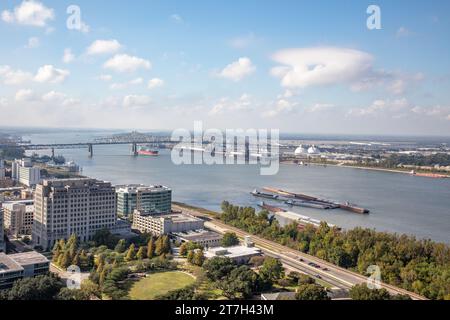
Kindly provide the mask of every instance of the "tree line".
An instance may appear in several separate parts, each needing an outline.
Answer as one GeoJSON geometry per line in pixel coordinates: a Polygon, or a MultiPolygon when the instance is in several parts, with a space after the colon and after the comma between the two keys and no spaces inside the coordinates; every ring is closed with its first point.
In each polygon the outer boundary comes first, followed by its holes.
{"type": "Polygon", "coordinates": [[[257,213],[254,208],[234,206],[225,201],[222,205],[222,212],[220,219],[226,223],[251,233],[279,243],[302,252],[310,254],[342,267],[367,275],[368,266],[377,265],[381,269],[382,281],[422,295],[431,299],[450,299],[450,247],[442,243],[436,243],[430,240],[419,240],[412,236],[393,234],[358,227],[351,230],[341,231],[334,227],[330,228],[324,221],[318,229],[309,224],[304,228],[300,229],[296,221],[283,227],[265,210],[257,213]]]}

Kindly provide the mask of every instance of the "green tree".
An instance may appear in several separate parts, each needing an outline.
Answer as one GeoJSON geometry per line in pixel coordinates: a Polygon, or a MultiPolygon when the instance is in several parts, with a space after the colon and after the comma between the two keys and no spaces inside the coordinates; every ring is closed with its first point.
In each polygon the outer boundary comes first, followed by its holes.
{"type": "Polygon", "coordinates": [[[330,299],[327,294],[326,290],[321,286],[317,284],[301,284],[298,288],[296,294],[296,299],[299,300],[328,300],[330,299]]]}
{"type": "Polygon", "coordinates": [[[114,250],[119,253],[123,253],[125,252],[127,248],[126,247],[126,241],[125,239],[121,239],[117,244],[118,245],[116,245],[114,250]]]}
{"type": "Polygon", "coordinates": [[[136,244],[132,243],[129,248],[126,254],[125,260],[127,261],[131,261],[135,260],[136,256],[135,249],[136,251],[135,246],[135,245],[136,244]]]}
{"type": "Polygon", "coordinates": [[[235,246],[239,244],[239,240],[236,234],[231,232],[226,232],[228,233],[225,233],[221,241],[222,246],[224,247],[228,247],[235,246]]]}
{"type": "Polygon", "coordinates": [[[155,254],[158,256],[162,255],[164,252],[164,241],[162,236],[159,236],[156,241],[155,246],[155,254]]]}
{"type": "Polygon", "coordinates": [[[189,251],[187,255],[187,260],[189,263],[194,264],[194,259],[195,255],[194,250],[189,250],[189,251]]]}
{"type": "Polygon", "coordinates": [[[382,288],[383,289],[372,289],[368,288],[366,284],[357,284],[350,289],[349,294],[351,299],[354,300],[390,300],[391,298],[390,294],[389,293],[386,289],[382,288]]]}
{"type": "Polygon", "coordinates": [[[53,274],[47,275],[40,275],[33,278],[25,278],[14,282],[13,286],[8,292],[6,298],[9,300],[52,300],[56,298],[56,296],[63,287],[63,284],[60,278],[53,274]]]}
{"type": "Polygon", "coordinates": [[[228,276],[231,271],[237,266],[234,261],[229,258],[223,257],[214,257],[204,262],[203,266],[203,270],[204,268],[207,277],[212,281],[218,281],[228,276]]]}
{"type": "Polygon", "coordinates": [[[138,251],[136,257],[138,258],[136,259],[142,260],[146,258],[146,254],[147,248],[142,246],[141,246],[138,251]]]}
{"type": "Polygon", "coordinates": [[[154,237],[151,237],[148,243],[147,248],[147,256],[150,260],[151,259],[155,256],[155,244],[153,238],[154,237]]]}
{"type": "Polygon", "coordinates": [[[277,259],[270,257],[266,257],[262,266],[260,269],[260,276],[264,279],[274,282],[284,277],[284,269],[280,261],[277,259]]]}
{"type": "Polygon", "coordinates": [[[197,249],[195,252],[192,262],[193,264],[198,266],[202,266],[205,260],[205,258],[203,250],[197,249]]]}

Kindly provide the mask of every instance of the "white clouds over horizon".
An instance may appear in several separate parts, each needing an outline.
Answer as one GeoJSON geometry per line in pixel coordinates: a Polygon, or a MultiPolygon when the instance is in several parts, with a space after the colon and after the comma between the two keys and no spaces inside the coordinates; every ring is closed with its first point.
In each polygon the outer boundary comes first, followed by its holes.
{"type": "Polygon", "coordinates": [[[119,73],[129,73],[134,72],[140,69],[146,70],[150,70],[152,66],[151,62],[147,60],[138,57],[125,54],[118,54],[106,61],[103,66],[105,69],[109,69],[119,73]]]}
{"type": "Polygon", "coordinates": [[[120,50],[123,46],[117,40],[113,39],[109,40],[97,40],[95,41],[87,48],[86,53],[89,55],[113,54],[120,50]]]}
{"type": "Polygon", "coordinates": [[[1,16],[2,20],[7,23],[16,23],[20,25],[23,25],[39,27],[46,27],[49,21],[54,20],[55,16],[54,9],[48,8],[40,2],[32,0],[24,0],[19,6],[15,7],[13,11],[6,10],[2,11],[1,16]]]}
{"type": "Polygon", "coordinates": [[[242,57],[228,65],[218,73],[218,76],[224,78],[232,80],[237,82],[250,75],[255,72],[256,68],[248,57],[242,57]]]}

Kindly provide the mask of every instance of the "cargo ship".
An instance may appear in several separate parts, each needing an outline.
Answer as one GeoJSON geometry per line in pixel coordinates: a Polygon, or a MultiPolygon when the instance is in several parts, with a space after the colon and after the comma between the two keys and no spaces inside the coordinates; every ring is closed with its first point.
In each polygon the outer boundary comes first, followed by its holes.
{"type": "Polygon", "coordinates": [[[147,147],[141,147],[138,152],[138,155],[147,156],[158,156],[159,154],[160,153],[156,150],[153,150],[147,147]]]}

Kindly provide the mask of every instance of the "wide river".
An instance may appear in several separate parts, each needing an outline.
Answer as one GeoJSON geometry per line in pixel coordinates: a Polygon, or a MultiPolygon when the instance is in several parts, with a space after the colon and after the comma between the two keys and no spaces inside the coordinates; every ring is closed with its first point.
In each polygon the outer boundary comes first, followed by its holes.
{"type": "MultiPolygon", "coordinates": [[[[218,211],[221,201],[227,200],[235,204],[256,207],[261,200],[249,194],[253,189],[265,187],[274,187],[334,200],[347,201],[369,209],[371,213],[366,216],[340,210],[324,210],[294,207],[289,210],[334,224],[346,228],[361,226],[383,231],[411,234],[421,238],[430,238],[436,241],[450,243],[450,179],[436,179],[412,176],[404,174],[335,167],[281,165],[278,174],[273,176],[261,176],[257,165],[229,165],[225,166],[189,165],[175,166],[171,161],[169,150],[162,150],[159,157],[135,157],[130,154],[130,145],[116,145],[112,146],[94,146],[94,157],[89,158],[86,149],[57,150],[56,154],[61,154],[68,160],[73,160],[82,167],[84,175],[110,181],[115,184],[139,183],[146,184],[163,184],[172,188],[174,200],[218,211]]],[[[95,137],[104,136],[108,134],[104,132],[68,132],[63,134],[59,133],[43,133],[23,136],[35,143],[82,142],[90,141],[95,137]]]]}

